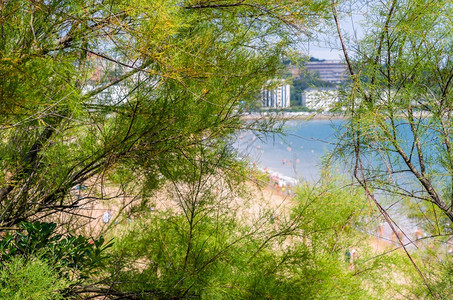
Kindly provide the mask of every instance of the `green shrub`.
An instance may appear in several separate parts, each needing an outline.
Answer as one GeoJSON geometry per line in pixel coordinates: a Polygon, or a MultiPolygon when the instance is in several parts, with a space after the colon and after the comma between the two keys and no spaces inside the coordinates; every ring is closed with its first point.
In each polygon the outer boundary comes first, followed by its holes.
{"type": "Polygon", "coordinates": [[[350,299],[369,299],[369,292],[362,287],[364,272],[357,277],[344,261],[345,249],[350,246],[352,238],[360,239],[360,234],[352,228],[358,219],[364,198],[356,193],[339,188],[332,184],[316,189],[306,186],[299,191],[292,214],[280,218],[279,225],[272,221],[272,211],[265,212],[253,222],[247,222],[219,206],[204,207],[203,201],[195,201],[200,207],[194,207],[194,216],[169,212],[151,212],[134,221],[127,230],[118,237],[113,248],[109,269],[112,289],[129,295],[136,294],[145,299],[189,297],[200,297],[206,299],[317,299],[335,298],[350,299]]]}
{"type": "Polygon", "coordinates": [[[87,279],[99,273],[105,258],[105,250],[112,245],[105,242],[103,237],[96,239],[79,236],[56,234],[56,223],[35,222],[31,223],[23,221],[20,225],[20,230],[4,235],[0,241],[1,283],[2,287],[0,299],[58,299],[63,297],[67,298],[75,289],[85,283],[87,279]]]}
{"type": "Polygon", "coordinates": [[[2,262],[9,261],[15,257],[23,257],[26,261],[38,257],[53,263],[56,270],[61,271],[62,275],[75,274],[82,278],[93,272],[96,272],[101,265],[104,258],[103,252],[112,245],[109,243],[105,244],[103,236],[97,239],[84,237],[80,235],[76,237],[70,234],[65,236],[55,233],[56,223],[36,222],[32,223],[28,222],[23,222],[19,225],[21,229],[13,233],[8,233],[0,242],[0,253],[2,262]]]}
{"type": "Polygon", "coordinates": [[[71,284],[68,280],[61,277],[57,270],[44,260],[36,258],[29,260],[19,256],[11,258],[8,262],[4,262],[0,272],[0,299],[9,300],[23,300],[27,299],[34,300],[52,300],[65,299],[60,292],[71,284]]]}

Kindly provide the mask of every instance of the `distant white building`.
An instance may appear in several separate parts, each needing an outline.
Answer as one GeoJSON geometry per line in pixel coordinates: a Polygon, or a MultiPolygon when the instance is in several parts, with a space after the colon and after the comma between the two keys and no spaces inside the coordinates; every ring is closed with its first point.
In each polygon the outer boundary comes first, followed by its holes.
{"type": "Polygon", "coordinates": [[[312,88],[308,88],[302,92],[302,98],[301,105],[306,107],[310,109],[317,110],[327,111],[331,110],[334,106],[339,100],[339,91],[333,88],[329,89],[330,88],[317,88],[319,89],[312,88]]]}
{"type": "MultiPolygon", "coordinates": [[[[267,89],[263,87],[261,94],[261,99],[263,107],[274,108],[285,108],[290,107],[290,85],[284,83],[283,79],[281,82],[283,84],[273,89],[267,89]]],[[[273,81],[268,81],[269,86],[273,81]]]]}

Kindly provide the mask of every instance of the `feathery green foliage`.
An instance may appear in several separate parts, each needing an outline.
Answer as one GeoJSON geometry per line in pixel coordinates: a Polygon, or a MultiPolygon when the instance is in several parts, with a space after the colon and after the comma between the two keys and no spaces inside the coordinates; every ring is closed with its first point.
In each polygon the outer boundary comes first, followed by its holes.
{"type": "Polygon", "coordinates": [[[62,291],[70,286],[71,282],[67,279],[61,277],[51,264],[43,260],[36,258],[28,260],[22,257],[16,257],[4,264],[0,271],[0,295],[1,299],[16,300],[22,299],[39,300],[50,300],[65,299],[62,291]]]}
{"type": "MultiPolygon", "coordinates": [[[[246,127],[261,130],[271,128],[254,123],[244,124],[240,119],[241,107],[254,103],[264,82],[278,73],[282,56],[294,39],[295,28],[312,29],[317,19],[325,15],[327,1],[317,0],[304,2],[282,1],[275,3],[260,0],[241,2],[232,1],[146,0],[93,0],[87,1],[69,0],[31,1],[2,1],[1,7],[0,66],[0,164],[0,224],[13,225],[42,213],[48,215],[77,208],[81,199],[69,193],[75,186],[112,173],[125,189],[133,178],[133,188],[142,188],[145,195],[163,180],[165,169],[178,163],[194,145],[208,145],[212,148],[222,147],[222,140],[236,129],[246,127]],[[129,176],[120,178],[126,168],[129,176]]],[[[100,197],[92,194],[91,199],[100,197]]]]}
{"type": "MultiPolygon", "coordinates": [[[[313,299],[324,299],[330,297],[341,297],[347,299],[381,299],[382,295],[388,295],[397,288],[388,277],[383,277],[382,273],[405,264],[397,254],[373,259],[373,253],[368,251],[368,244],[356,228],[363,220],[365,200],[358,189],[341,189],[336,185],[327,181],[320,187],[314,188],[307,185],[299,189],[290,216],[282,213],[276,222],[274,209],[263,207],[260,214],[244,216],[245,202],[240,209],[224,204],[222,200],[209,192],[216,187],[205,178],[200,181],[203,188],[192,190],[187,186],[179,186],[182,193],[167,201],[174,202],[174,212],[164,211],[144,212],[143,216],[135,219],[117,234],[118,238],[112,250],[109,281],[112,289],[126,295],[136,295],[144,299],[171,298],[238,299],[292,299],[296,298],[313,299]],[[360,256],[351,270],[349,261],[345,261],[345,252],[353,248],[360,249],[360,256]]],[[[403,270],[403,278],[412,278],[411,269],[403,270]]],[[[408,288],[401,285],[399,292],[408,294],[408,288]]]]}

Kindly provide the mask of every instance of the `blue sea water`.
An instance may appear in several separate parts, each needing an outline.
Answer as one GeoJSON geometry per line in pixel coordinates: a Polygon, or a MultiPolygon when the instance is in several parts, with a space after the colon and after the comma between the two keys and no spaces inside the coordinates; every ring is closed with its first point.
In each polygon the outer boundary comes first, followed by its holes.
{"type": "MultiPolygon", "coordinates": [[[[293,120],[285,122],[285,135],[269,134],[264,138],[260,138],[251,131],[240,132],[234,145],[240,156],[249,160],[251,164],[270,173],[275,173],[301,181],[315,183],[320,177],[322,170],[325,166],[322,163],[337,143],[337,139],[342,130],[343,120],[293,120]]],[[[379,200],[384,207],[388,208],[388,212],[404,232],[413,236],[418,226],[414,221],[408,218],[398,201],[394,199],[388,199],[378,196],[379,200]]],[[[350,171],[339,166],[330,166],[330,171],[345,177],[351,177],[350,171]]],[[[391,234],[390,227],[385,223],[384,228],[384,235],[389,241],[391,234]]],[[[377,223],[381,222],[377,213],[377,223]]],[[[409,241],[404,237],[405,242],[409,241]]],[[[368,228],[372,231],[376,229],[368,228]]]]}
{"type": "Polygon", "coordinates": [[[340,130],[343,121],[339,120],[292,120],[285,123],[285,135],[269,134],[264,138],[260,139],[251,132],[241,132],[235,145],[239,152],[240,156],[247,158],[250,162],[255,164],[262,169],[267,169],[271,172],[277,172],[283,175],[297,179],[312,182],[318,180],[323,166],[321,165],[323,157],[334,147],[336,142],[335,137],[336,131],[340,130]]]}

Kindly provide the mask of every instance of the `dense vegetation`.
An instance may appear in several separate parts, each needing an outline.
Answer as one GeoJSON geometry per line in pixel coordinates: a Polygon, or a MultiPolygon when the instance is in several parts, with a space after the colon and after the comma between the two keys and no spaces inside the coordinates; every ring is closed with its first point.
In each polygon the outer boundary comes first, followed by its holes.
{"type": "MultiPolygon", "coordinates": [[[[400,154],[390,166],[404,165],[399,169],[390,169],[390,174],[410,171],[420,189],[402,192],[410,210],[414,200],[421,200],[427,229],[441,236],[450,234],[452,185],[434,180],[445,172],[451,182],[450,120],[450,56],[449,1],[438,1],[433,7],[421,0],[388,1],[390,5],[372,5],[375,30],[359,44],[360,54],[347,60],[353,74],[347,105],[350,124],[337,153],[355,161],[355,176],[367,193],[345,181],[332,179],[327,172],[318,185],[300,185],[291,200],[278,205],[266,203],[249,189],[266,188],[259,174],[250,175],[249,166],[238,159],[229,141],[238,130],[250,130],[259,135],[282,130],[273,120],[242,121],[241,112],[255,106],[260,89],[271,78],[284,74],[283,60],[296,40],[326,29],[339,4],[334,1],[194,0],[0,0],[0,230],[0,299],[87,299],[101,296],[110,299],[244,298],[269,299],[320,298],[379,299],[397,296],[417,298],[449,295],[452,265],[440,259],[425,259],[424,253],[413,253],[411,262],[399,250],[376,256],[365,233],[361,232],[376,213],[372,187],[401,194],[402,188],[391,181],[371,182],[383,169],[368,169],[361,163],[363,155],[383,151],[400,154]],[[400,119],[411,128],[412,140],[399,136],[400,119]],[[431,112],[429,122],[415,114],[422,109],[431,112]],[[360,253],[351,260],[352,247],[360,253]],[[98,214],[114,207],[115,213],[98,214]]],[[[389,218],[380,205],[378,212],[389,218]]]]}
{"type": "MultiPolygon", "coordinates": [[[[366,24],[364,37],[358,40],[345,33],[337,21],[337,31],[342,40],[342,48],[353,81],[347,88],[343,107],[347,108],[348,128],[338,148],[338,154],[350,162],[357,182],[363,187],[368,196],[378,207],[387,223],[392,224],[394,231],[398,230],[382,205],[382,199],[386,198],[406,203],[406,213],[415,219],[426,234],[425,239],[429,239],[432,247],[438,249],[429,254],[444,262],[441,252],[451,245],[453,213],[453,177],[451,108],[452,104],[452,44],[451,1],[425,1],[421,0],[401,1],[392,0],[348,7],[354,9],[366,8],[369,13],[365,15],[362,22],[366,24]]],[[[430,288],[433,273],[420,271],[419,275],[423,279],[433,298],[450,297],[446,287],[439,293],[430,288]]],[[[346,3],[333,13],[338,19],[347,7],[346,3]]],[[[447,266],[443,276],[450,279],[451,266],[447,266]]],[[[450,280],[445,278],[441,281],[445,284],[450,280]]]]}

